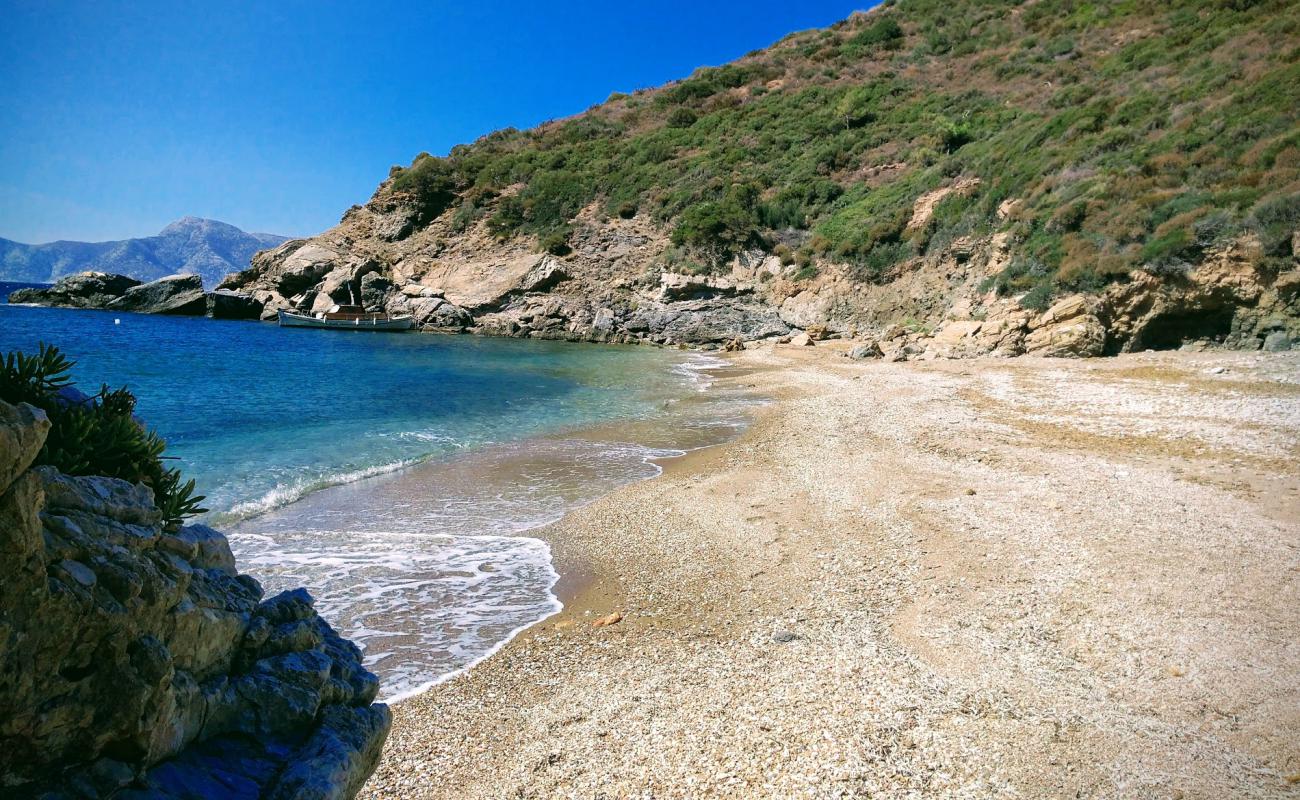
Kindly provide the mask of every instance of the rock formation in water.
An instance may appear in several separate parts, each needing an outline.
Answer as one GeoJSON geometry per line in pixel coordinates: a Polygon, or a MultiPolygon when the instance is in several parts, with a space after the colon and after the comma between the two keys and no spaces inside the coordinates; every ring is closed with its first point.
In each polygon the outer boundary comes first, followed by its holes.
{"type": "Polygon", "coordinates": [[[655,89],[619,94],[581,114],[523,131],[508,129],[392,170],[367,203],[349,209],[334,229],[262,252],[222,286],[253,294],[270,318],[278,308],[317,309],[358,298],[372,308],[413,315],[424,328],[543,338],[722,345],[798,335],[869,338],[894,358],[996,354],[1091,355],[1202,342],[1241,348],[1286,347],[1300,336],[1296,290],[1300,252],[1300,82],[1295,73],[1295,1],[1102,5],[1085,14],[1070,0],[994,3],[887,3],[822,30],[800,31],[734,62],[655,89]]]}
{"type": "Polygon", "coordinates": [[[341,638],[315,612],[306,590],[285,591],[267,600],[257,580],[238,572],[225,536],[200,524],[166,532],[148,487],[104,477],[69,477],[48,466],[32,467],[51,425],[43,412],[29,405],[0,403],[0,796],[66,798],[348,798],[356,793],[374,768],[391,722],[388,707],[373,703],[379,683],[362,665],[358,648],[341,638]]]}
{"type": "Polygon", "coordinates": [[[9,302],[65,307],[170,315],[202,315],[226,319],[258,319],[263,311],[262,304],[248,294],[222,289],[206,293],[199,276],[191,274],[170,275],[147,283],[142,283],[126,276],[95,272],[82,272],[63,278],[50,287],[18,289],[9,295],[9,302]]]}

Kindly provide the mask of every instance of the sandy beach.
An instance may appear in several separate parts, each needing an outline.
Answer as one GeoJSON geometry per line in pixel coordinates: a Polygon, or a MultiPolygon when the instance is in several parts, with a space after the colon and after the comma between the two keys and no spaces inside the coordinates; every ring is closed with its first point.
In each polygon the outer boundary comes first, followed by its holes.
{"type": "Polygon", "coordinates": [[[664,476],[625,487],[540,532],[554,551],[565,610],[522,635],[470,672],[395,706],[395,724],[382,761],[363,798],[976,797],[1300,797],[1300,354],[1154,353],[1081,361],[1022,359],[909,363],[853,362],[825,344],[816,348],[770,347],[738,354],[729,378],[773,398],[739,440],[667,463],[664,476]],[[594,625],[617,611],[621,622],[594,625]]]}

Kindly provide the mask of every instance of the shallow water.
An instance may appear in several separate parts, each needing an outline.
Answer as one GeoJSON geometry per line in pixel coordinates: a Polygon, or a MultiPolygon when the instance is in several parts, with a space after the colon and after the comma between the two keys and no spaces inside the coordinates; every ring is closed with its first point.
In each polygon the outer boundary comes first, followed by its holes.
{"type": "Polygon", "coordinates": [[[284,330],[271,325],[0,305],[0,353],[53,342],[78,362],[74,372],[82,390],[127,384],[139,397],[138,414],[168,439],[169,453],[208,497],[206,521],[227,529],[241,567],[261,579],[269,592],[302,584],[311,590],[323,615],[365,648],[367,661],[383,680],[385,699],[408,694],[482,659],[518,630],[559,609],[552,587],[557,579],[546,543],[524,534],[621,485],[659,472],[653,460],[724,440],[742,426],[751,398],[703,389],[720,360],[655,349],[412,334],[393,335],[284,330]]]}

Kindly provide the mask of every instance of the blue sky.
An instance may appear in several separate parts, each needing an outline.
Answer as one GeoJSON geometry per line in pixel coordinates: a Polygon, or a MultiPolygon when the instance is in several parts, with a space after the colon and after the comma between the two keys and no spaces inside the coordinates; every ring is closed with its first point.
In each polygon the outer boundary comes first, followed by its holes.
{"type": "Polygon", "coordinates": [[[316,233],[334,224],[350,204],[364,202],[393,163],[405,164],[422,149],[436,154],[502,126],[524,127],[581,111],[609,95],[686,76],[696,66],[724,63],[796,30],[824,26],[872,4],[869,0],[626,3],[450,2],[69,2],[0,0],[0,231],[0,237],[32,242],[66,239],[99,240],[150,235],[175,218],[189,214],[220,219],[250,230],[296,235],[316,233]]]}

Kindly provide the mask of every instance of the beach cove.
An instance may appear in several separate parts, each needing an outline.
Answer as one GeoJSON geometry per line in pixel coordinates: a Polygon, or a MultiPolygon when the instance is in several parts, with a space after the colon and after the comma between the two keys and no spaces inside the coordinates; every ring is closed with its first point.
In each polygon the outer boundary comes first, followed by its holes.
{"type": "Polygon", "coordinates": [[[1032,359],[863,364],[843,359],[834,343],[813,348],[763,346],[736,356],[733,381],[775,399],[737,441],[670,461],[663,476],[626,486],[537,532],[554,552],[565,610],[530,629],[473,670],[395,706],[394,731],[364,797],[848,797],[918,793],[929,796],[1294,797],[1300,768],[1295,607],[1300,599],[1300,495],[1293,469],[1300,443],[1300,358],[1293,354],[1143,353],[1095,362],[1032,359]]]}
{"type": "Polygon", "coordinates": [[[85,389],[126,385],[138,393],[137,414],[165,438],[175,462],[194,478],[208,512],[199,520],[228,534],[237,562],[272,592],[303,586],[311,592],[323,617],[366,650],[365,666],[379,674],[381,701],[407,696],[479,662],[520,630],[561,608],[553,589],[558,578],[548,546],[530,532],[624,484],[658,475],[657,459],[727,440],[741,429],[758,399],[742,391],[706,391],[712,370],[725,363],[710,355],[649,348],[609,347],[435,335],[321,334],[244,322],[0,305],[0,350],[36,350],[39,341],[55,341],[76,364],[74,374],[85,389]]]}

